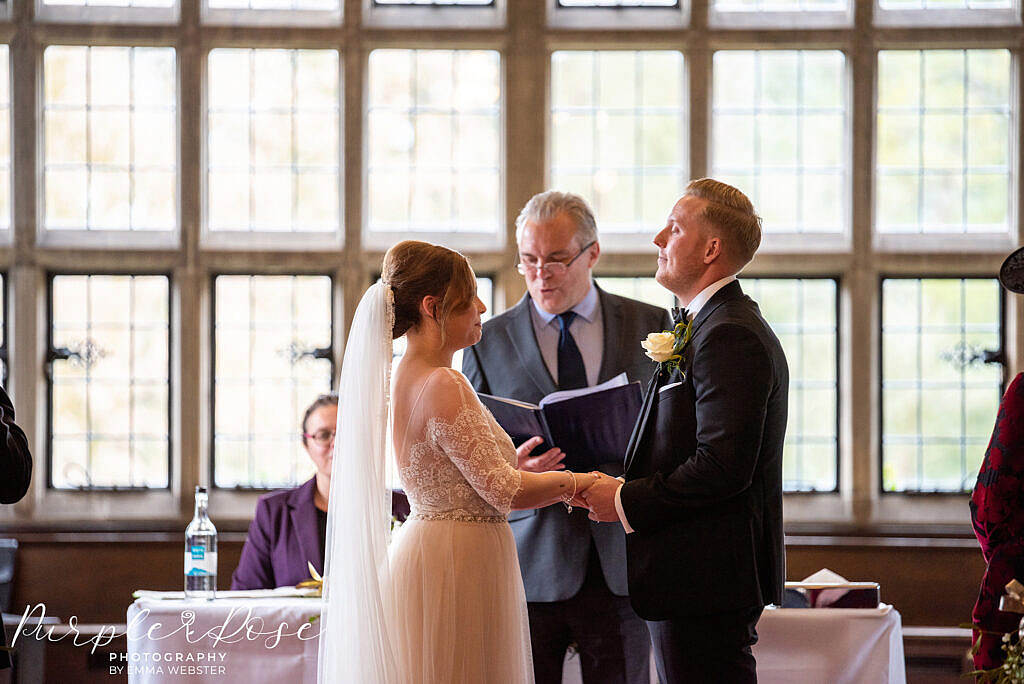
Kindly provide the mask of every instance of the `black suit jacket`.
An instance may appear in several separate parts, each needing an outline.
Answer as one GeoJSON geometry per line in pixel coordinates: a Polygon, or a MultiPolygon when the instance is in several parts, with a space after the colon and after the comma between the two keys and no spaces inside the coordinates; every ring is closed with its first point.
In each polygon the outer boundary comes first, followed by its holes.
{"type": "MultiPolygon", "coordinates": [[[[514,511],[508,517],[515,537],[528,602],[565,601],[578,593],[584,581],[591,540],[596,548],[607,585],[617,595],[625,595],[627,588],[625,564],[625,536],[621,527],[595,523],[589,520],[587,511],[578,507],[569,516],[560,505],[541,509],[514,511]]],[[[534,403],[558,389],[545,364],[536,340],[530,312],[531,300],[527,294],[512,308],[484,324],[481,342],[466,350],[463,357],[463,371],[477,391],[534,403]]],[[[629,380],[647,383],[655,366],[644,354],[640,342],[651,332],[669,329],[671,324],[666,310],[638,301],[604,292],[598,288],[603,320],[603,347],[598,382],[603,382],[625,371],[629,380]]],[[[615,463],[604,469],[617,477],[622,471],[621,464],[615,463]]]]}
{"type": "Polygon", "coordinates": [[[772,603],[781,605],[785,571],[782,519],[782,458],[788,406],[788,368],[781,345],[752,300],[743,294],[737,281],[719,290],[702,308],[693,322],[691,342],[683,358],[684,373],[657,374],[650,384],[643,411],[631,439],[626,458],[626,483],[621,490],[621,504],[634,533],[627,535],[628,589],[637,614],[649,620],[677,619],[757,607],[772,603]]]}
{"type": "MultiPolygon", "coordinates": [[[[13,405],[4,389],[0,386],[0,503],[8,504],[17,502],[25,495],[30,485],[32,462],[26,435],[14,422],[15,417],[13,405]]],[[[9,659],[6,652],[0,651],[0,668],[9,667],[9,659]]],[[[6,645],[5,636],[0,629],[0,645],[6,645]]]]}

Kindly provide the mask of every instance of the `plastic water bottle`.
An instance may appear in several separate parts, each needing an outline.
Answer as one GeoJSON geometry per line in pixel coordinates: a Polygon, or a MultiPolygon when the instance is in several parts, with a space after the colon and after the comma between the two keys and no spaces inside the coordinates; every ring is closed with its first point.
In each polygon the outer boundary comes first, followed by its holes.
{"type": "Polygon", "coordinates": [[[208,515],[208,497],[206,488],[198,486],[195,489],[195,502],[194,517],[185,530],[184,569],[185,584],[184,589],[186,597],[212,599],[215,595],[217,579],[217,532],[208,515]]]}

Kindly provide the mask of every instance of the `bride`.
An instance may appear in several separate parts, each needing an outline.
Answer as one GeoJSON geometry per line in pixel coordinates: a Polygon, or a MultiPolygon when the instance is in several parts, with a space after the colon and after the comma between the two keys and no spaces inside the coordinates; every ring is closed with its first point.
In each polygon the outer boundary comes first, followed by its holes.
{"type": "Polygon", "coordinates": [[[341,396],[328,518],[318,680],[322,684],[349,682],[361,684],[520,683],[534,681],[525,598],[513,536],[504,516],[511,510],[542,507],[561,501],[571,507],[597,476],[560,471],[537,474],[516,470],[517,449],[477,398],[465,377],[450,367],[453,353],[480,340],[480,316],[486,309],[476,294],[476,279],[465,257],[446,248],[415,240],[395,244],[385,256],[381,280],[367,291],[357,309],[348,340],[338,389],[341,396]],[[388,546],[391,506],[386,486],[387,440],[389,431],[398,474],[411,503],[411,515],[388,546]],[[405,335],[409,345],[391,380],[392,339],[405,335]]]}

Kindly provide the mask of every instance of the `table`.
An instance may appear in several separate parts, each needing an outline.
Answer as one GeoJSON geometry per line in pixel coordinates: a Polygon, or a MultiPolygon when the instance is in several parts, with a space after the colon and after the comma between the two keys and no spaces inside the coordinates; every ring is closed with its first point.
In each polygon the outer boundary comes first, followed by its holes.
{"type": "Polygon", "coordinates": [[[148,684],[162,682],[295,682],[316,682],[318,650],[320,599],[299,597],[243,598],[226,596],[215,600],[138,598],[129,608],[127,615],[127,661],[109,663],[111,676],[127,673],[129,683],[148,684]]]}
{"type": "Polygon", "coordinates": [[[832,684],[905,684],[905,670],[901,616],[892,606],[882,605],[876,609],[766,609],[757,626],[759,641],[753,649],[757,662],[759,682],[828,682],[832,684]]]}
{"type": "MultiPolygon", "coordinates": [[[[270,681],[315,683],[319,627],[308,620],[319,613],[319,600],[308,598],[240,598],[227,596],[214,601],[140,598],[128,608],[128,661],[110,664],[124,668],[111,674],[127,673],[131,684],[154,684],[162,682],[225,682],[270,681]]],[[[766,609],[758,625],[759,641],[754,649],[760,682],[786,684],[829,682],[833,684],[905,684],[901,617],[890,605],[875,609],[766,609]]],[[[578,663],[569,657],[563,681],[567,684],[580,681],[578,663]]]]}

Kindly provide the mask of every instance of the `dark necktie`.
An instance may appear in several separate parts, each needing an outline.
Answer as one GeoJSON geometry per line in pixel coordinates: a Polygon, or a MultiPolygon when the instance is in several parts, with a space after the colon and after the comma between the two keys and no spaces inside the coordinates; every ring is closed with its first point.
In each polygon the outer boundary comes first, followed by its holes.
{"type": "Polygon", "coordinates": [[[585,368],[582,356],[570,332],[570,325],[577,314],[573,310],[558,314],[560,330],[557,352],[557,368],[559,389],[565,390],[587,387],[587,381],[585,368]]]}

